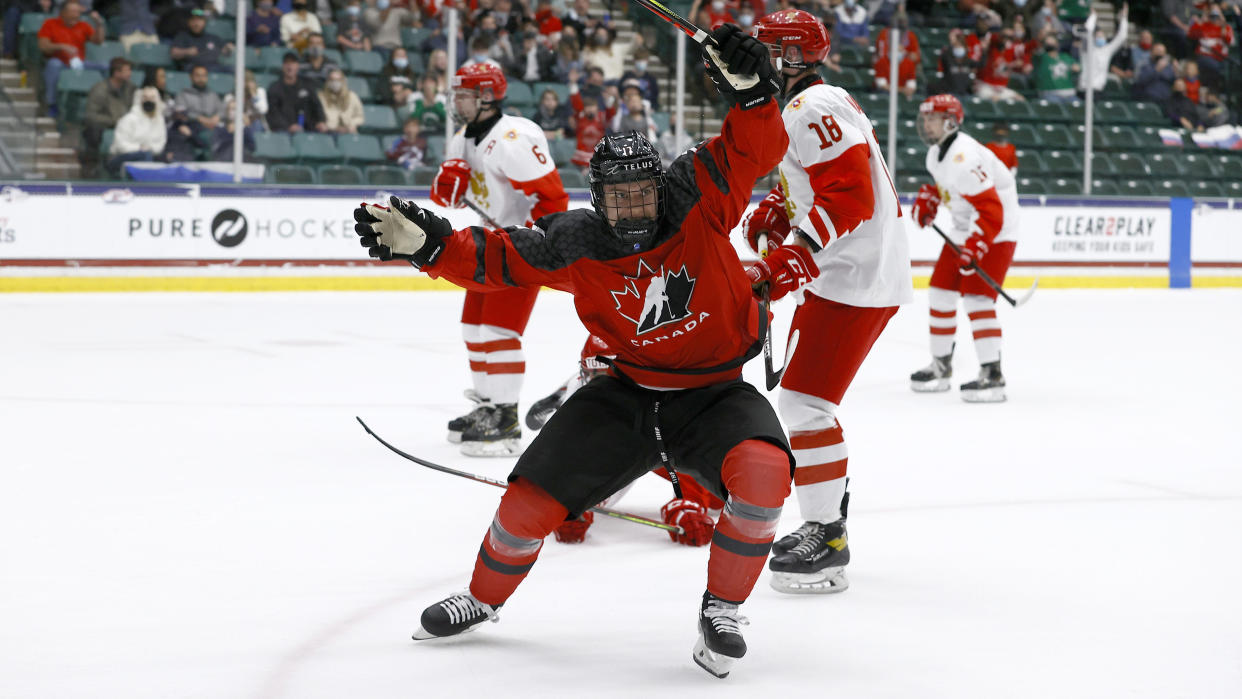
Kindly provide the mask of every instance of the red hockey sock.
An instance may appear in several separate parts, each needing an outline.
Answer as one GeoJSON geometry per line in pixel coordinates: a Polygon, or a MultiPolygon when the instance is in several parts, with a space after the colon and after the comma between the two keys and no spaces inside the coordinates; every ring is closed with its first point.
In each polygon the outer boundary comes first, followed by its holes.
{"type": "Polygon", "coordinates": [[[569,511],[545,491],[529,481],[520,478],[509,485],[478,554],[469,591],[480,601],[494,606],[505,603],[533,566],[545,537],[565,520],[569,511]]]}
{"type": "Polygon", "coordinates": [[[789,457],[782,449],[768,442],[748,439],[729,451],[722,466],[722,479],[729,495],[713,536],[708,567],[707,590],[717,597],[736,603],[745,601],[762,571],[774,537],[783,503],[790,493],[791,478],[789,457]]]}

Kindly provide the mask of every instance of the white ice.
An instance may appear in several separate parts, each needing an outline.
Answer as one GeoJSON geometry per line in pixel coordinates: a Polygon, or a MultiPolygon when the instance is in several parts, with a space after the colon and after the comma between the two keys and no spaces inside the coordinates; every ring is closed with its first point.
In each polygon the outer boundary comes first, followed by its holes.
{"type": "MultiPolygon", "coordinates": [[[[916,396],[906,376],[927,362],[925,293],[898,314],[862,368],[840,412],[850,448],[852,588],[836,596],[783,596],[761,581],[746,606],[749,653],[726,681],[709,677],[689,658],[708,551],[673,545],[662,532],[623,522],[599,521],[581,546],[546,543],[540,562],[494,624],[450,642],[416,644],[409,639],[424,606],[464,587],[501,490],[422,469],[382,449],[353,422],[357,414],[403,449],[449,465],[502,478],[512,460],[467,460],[444,440],[444,422],[465,410],[466,365],[456,322],[461,296],[449,293],[6,295],[0,305],[0,698],[255,698],[507,696],[1112,697],[1242,697],[1242,455],[1239,416],[1242,291],[1041,291],[1021,310],[1002,309],[1009,403],[967,406],[954,393],[916,396]]],[[[547,292],[529,327],[526,404],[550,391],[572,372],[583,334],[565,295],[547,292]]],[[[670,495],[666,482],[649,476],[617,507],[652,516],[670,495]]],[[[968,380],[977,366],[961,318],[956,379],[968,380]]],[[[791,498],[780,531],[801,522],[791,498]]],[[[746,375],[761,382],[762,361],[754,361],[746,375]]]]}

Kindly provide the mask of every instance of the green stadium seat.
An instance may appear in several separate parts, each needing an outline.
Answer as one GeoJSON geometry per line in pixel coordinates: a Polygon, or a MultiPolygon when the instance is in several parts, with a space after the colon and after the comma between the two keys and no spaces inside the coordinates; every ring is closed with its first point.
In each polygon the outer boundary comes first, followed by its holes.
{"type": "Polygon", "coordinates": [[[1180,165],[1174,156],[1180,154],[1176,152],[1170,152],[1166,153],[1156,153],[1147,157],[1147,164],[1152,178],[1169,179],[1173,179],[1181,176],[1180,165]]]}
{"type": "Polygon", "coordinates": [[[1071,175],[1082,172],[1082,159],[1080,154],[1072,152],[1055,150],[1043,152],[1043,156],[1047,174],[1061,176],[1071,175]]]}
{"type": "Polygon", "coordinates": [[[1118,172],[1113,160],[1109,154],[1100,152],[1092,153],[1092,177],[1098,177],[1109,178],[1117,176],[1118,172]]]}
{"type": "Polygon", "coordinates": [[[346,51],[343,55],[348,74],[372,76],[378,75],[383,71],[384,63],[382,55],[375,51],[346,51]]]}
{"type": "Polygon", "coordinates": [[[1046,123],[1052,123],[1068,121],[1064,105],[1057,102],[1052,102],[1045,100],[1037,100],[1029,103],[1032,110],[1033,119],[1039,122],[1046,123]]]}
{"type": "MultiPolygon", "coordinates": [[[[1010,128],[1010,140],[1018,149],[1025,149],[1046,148],[1051,146],[1043,142],[1043,134],[1038,124],[1013,124],[1010,128]]],[[[979,131],[972,134],[978,139],[986,139],[984,128],[987,125],[975,124],[979,131]]]]}
{"type": "Polygon", "coordinates": [[[848,91],[855,91],[864,90],[870,87],[873,83],[872,75],[870,68],[856,67],[855,68],[843,67],[842,72],[836,77],[832,79],[832,83],[848,91]]]}
{"type": "Polygon", "coordinates": [[[1242,179],[1235,179],[1233,180],[1228,180],[1220,183],[1222,188],[1225,192],[1225,196],[1237,198],[1242,198],[1242,179]]]}
{"type": "Polygon", "coordinates": [[[930,176],[926,175],[921,176],[917,175],[902,175],[897,177],[895,184],[899,192],[911,194],[916,193],[921,186],[926,183],[930,183],[930,176]]]}
{"type": "Polygon", "coordinates": [[[558,167],[563,167],[569,164],[576,149],[576,140],[569,138],[552,139],[549,143],[549,145],[554,163],[558,167]]]}
{"type": "Polygon", "coordinates": [[[1130,153],[1124,152],[1120,152],[1113,155],[1113,161],[1116,172],[1116,177],[1123,179],[1132,179],[1146,177],[1148,174],[1148,169],[1143,159],[1130,153]]]}
{"type": "Polygon", "coordinates": [[[554,91],[557,95],[559,102],[564,103],[568,102],[569,98],[569,89],[567,85],[559,83],[549,82],[537,82],[533,84],[532,89],[536,103],[544,91],[550,89],[554,91]]]}
{"type": "Polygon", "coordinates": [[[855,45],[843,44],[838,52],[840,59],[840,64],[844,67],[867,67],[871,66],[873,62],[868,48],[855,45]]]}
{"type": "Polygon", "coordinates": [[[166,70],[165,74],[166,78],[166,83],[165,87],[166,91],[170,96],[174,96],[180,92],[190,87],[192,83],[188,73],[179,71],[166,70]]]}
{"type": "Polygon", "coordinates": [[[336,24],[327,24],[321,23],[322,33],[326,47],[334,49],[338,47],[338,28],[336,24]]]}
{"type": "Polygon", "coordinates": [[[324,133],[315,133],[301,132],[292,135],[293,148],[300,162],[323,162],[338,161],[342,160],[342,154],[331,135],[324,133]]]}
{"type": "Polygon", "coordinates": [[[1143,102],[1132,104],[1132,113],[1139,124],[1159,125],[1162,126],[1168,124],[1168,120],[1165,116],[1160,106],[1156,104],[1143,102]]]}
{"type": "Polygon", "coordinates": [[[235,76],[231,73],[210,73],[208,77],[208,89],[212,92],[223,95],[233,94],[235,87],[235,76]]]}
{"type": "Polygon", "coordinates": [[[1150,181],[1145,179],[1135,179],[1131,180],[1119,180],[1118,185],[1122,195],[1136,197],[1149,197],[1154,195],[1155,191],[1150,181]]]}
{"type": "Polygon", "coordinates": [[[1177,197],[1187,197],[1191,196],[1190,189],[1184,181],[1180,180],[1156,180],[1153,184],[1156,194],[1160,196],[1177,197]]]}
{"type": "Polygon", "coordinates": [[[316,184],[316,174],[313,168],[304,165],[290,164],[277,164],[266,167],[265,182],[273,184],[301,185],[310,184],[316,184]]]}
{"type": "Polygon", "coordinates": [[[1082,195],[1082,182],[1081,177],[1076,179],[1068,178],[1055,178],[1049,179],[1046,183],[1046,194],[1062,196],[1067,195],[1082,195]]]}
{"type": "Polygon", "coordinates": [[[370,82],[364,78],[359,76],[347,76],[347,82],[349,89],[355,93],[363,103],[371,103],[375,101],[370,82]]]}
{"type": "Polygon", "coordinates": [[[344,157],[346,163],[354,164],[359,163],[381,163],[387,161],[378,139],[375,135],[361,134],[342,134],[337,137],[337,145],[344,157]]]}
{"type": "Polygon", "coordinates": [[[438,172],[438,167],[420,166],[415,168],[411,175],[410,180],[414,186],[430,186],[438,172]]]}
{"type": "Polygon", "coordinates": [[[567,167],[558,169],[563,185],[567,189],[583,189],[590,186],[585,176],[575,167],[567,167]]]}
{"type": "Polygon", "coordinates": [[[274,79],[279,77],[282,67],[284,54],[291,50],[282,46],[270,46],[261,48],[258,59],[253,62],[255,69],[275,74],[274,79]]]}
{"type": "Polygon", "coordinates": [[[1197,198],[1222,197],[1227,196],[1225,188],[1219,182],[1207,180],[1192,180],[1189,184],[1189,188],[1192,195],[1197,198]]]}
{"type": "MultiPolygon", "coordinates": [[[[921,175],[926,173],[926,147],[906,145],[898,147],[896,169],[899,175],[921,175]]],[[[891,169],[894,165],[889,163],[891,169]]]]}
{"type": "Polygon", "coordinates": [[[351,165],[329,164],[319,166],[317,170],[319,184],[328,185],[360,185],[365,183],[362,171],[358,168],[351,165]]]}
{"type": "Polygon", "coordinates": [[[395,110],[391,107],[381,105],[363,104],[364,122],[359,131],[366,133],[381,133],[398,131],[400,127],[395,110]]]}
{"type": "Polygon", "coordinates": [[[427,146],[426,153],[429,158],[434,157],[436,162],[438,163],[443,161],[446,145],[446,138],[441,134],[427,136],[427,146]]]}
{"type": "Polygon", "coordinates": [[[402,168],[389,165],[372,165],[365,169],[366,182],[371,185],[389,187],[404,187],[409,186],[410,182],[407,171],[402,168]]]}
{"type": "Polygon", "coordinates": [[[385,153],[389,152],[396,143],[396,142],[403,137],[399,134],[390,134],[381,136],[381,148],[385,153]]]}
{"type": "Polygon", "coordinates": [[[1217,165],[1209,155],[1199,153],[1185,152],[1172,155],[1175,163],[1177,163],[1183,180],[1192,180],[1215,179],[1218,175],[1217,165]]]}
{"type": "Polygon", "coordinates": [[[1021,176],[1016,179],[1016,185],[1020,195],[1041,195],[1046,194],[1045,178],[1021,176]]]}
{"type": "Polygon", "coordinates": [[[1129,108],[1128,104],[1121,101],[1103,100],[1094,103],[1094,122],[1100,124],[1137,124],[1137,119],[1129,108]]]}
{"type": "Polygon", "coordinates": [[[37,34],[46,20],[57,15],[53,14],[44,14],[32,12],[23,12],[20,17],[19,30],[19,35],[32,34],[37,34]]]}
{"type": "Polygon", "coordinates": [[[292,161],[297,157],[289,134],[282,132],[260,132],[254,134],[255,146],[253,157],[257,160],[265,162],[292,161]]]}
{"type": "Polygon", "coordinates": [[[98,71],[84,69],[79,71],[73,70],[63,70],[59,75],[57,83],[57,103],[59,110],[59,121],[63,124],[79,124],[83,121],[87,94],[93,86],[103,80],[103,74],[98,71]]]}
{"type": "MultiPolygon", "coordinates": [[[[988,121],[968,119],[962,127],[963,131],[983,143],[992,140],[992,131],[994,122],[988,121]]],[[[1011,127],[1011,132],[1013,128],[1026,128],[1021,125],[1016,127],[1011,127]]]]}
{"type": "Polygon", "coordinates": [[[1109,179],[1094,179],[1092,183],[1092,195],[1112,196],[1121,195],[1121,190],[1115,180],[1109,179]]]}
{"type": "Polygon", "coordinates": [[[1035,121],[1034,112],[1030,104],[1025,101],[1003,101],[994,103],[998,114],[998,120],[1010,122],[1015,121],[1035,121]]]}
{"type": "Polygon", "coordinates": [[[521,110],[524,110],[534,105],[536,98],[531,87],[527,83],[517,80],[509,81],[506,92],[505,101],[508,105],[514,106],[521,110]]]}
{"type": "Polygon", "coordinates": [[[401,32],[401,40],[402,44],[409,52],[421,55],[422,51],[421,48],[423,44],[432,34],[433,30],[425,28],[404,28],[401,32]]]}
{"type": "Polygon", "coordinates": [[[1138,132],[1134,126],[1115,125],[1096,129],[1094,131],[1098,147],[1105,148],[1112,151],[1133,153],[1143,147],[1138,132]]]}
{"type": "Polygon", "coordinates": [[[106,41],[101,44],[87,43],[86,48],[86,60],[90,62],[95,62],[106,65],[114,58],[124,56],[124,50],[122,44],[118,41],[106,41]]]}
{"type": "Polygon", "coordinates": [[[667,112],[656,111],[651,113],[650,118],[657,128],[658,132],[662,134],[670,130],[671,126],[671,115],[667,112]]]}
{"type": "Polygon", "coordinates": [[[344,57],[342,53],[339,49],[331,48],[326,48],[324,54],[325,62],[335,64],[339,67],[344,68],[346,65],[344,57]]]}
{"type": "Polygon", "coordinates": [[[214,18],[208,20],[204,29],[205,33],[214,35],[222,39],[226,42],[234,42],[236,35],[236,20],[232,18],[227,19],[221,18],[214,18]]]}
{"type": "Polygon", "coordinates": [[[1081,124],[1085,123],[1085,101],[1077,100],[1073,102],[1064,104],[1067,121],[1072,124],[1081,124]]]}
{"type": "Polygon", "coordinates": [[[146,68],[163,67],[169,70],[173,64],[170,54],[170,44],[153,44],[145,43],[143,44],[135,44],[130,47],[128,57],[135,64],[146,68]]]}
{"type": "Polygon", "coordinates": [[[1049,169],[1039,151],[1031,150],[1019,150],[1015,152],[1018,159],[1018,170],[1023,173],[1035,176],[1041,176],[1049,169]]]}
{"type": "Polygon", "coordinates": [[[1056,149],[1077,149],[1080,145],[1080,141],[1076,142],[1069,128],[1063,124],[1041,124],[1035,129],[1037,134],[1037,144],[1042,147],[1056,149]]]}
{"type": "Polygon", "coordinates": [[[967,115],[970,122],[981,122],[994,121],[1000,118],[1000,111],[997,103],[990,100],[975,97],[967,99],[963,105],[964,113],[967,115]]]}
{"type": "Polygon", "coordinates": [[[1217,175],[1219,179],[1227,181],[1235,181],[1242,182],[1242,153],[1235,152],[1233,153],[1227,153],[1211,154],[1207,156],[1216,164],[1217,175]]]}

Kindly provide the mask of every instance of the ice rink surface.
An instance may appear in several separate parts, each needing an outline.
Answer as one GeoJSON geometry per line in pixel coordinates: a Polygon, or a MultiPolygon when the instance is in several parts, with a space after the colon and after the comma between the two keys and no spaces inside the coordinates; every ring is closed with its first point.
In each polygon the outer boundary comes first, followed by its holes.
{"type": "MultiPolygon", "coordinates": [[[[444,440],[444,422],[464,411],[468,376],[457,323],[461,297],[451,293],[5,295],[0,310],[0,698],[253,698],[614,696],[1236,698],[1242,695],[1242,466],[1239,353],[1242,348],[1242,291],[1041,291],[1019,311],[1001,306],[1010,401],[999,405],[966,405],[955,394],[915,395],[906,387],[909,373],[927,363],[925,293],[899,313],[864,365],[840,411],[850,450],[852,587],[840,596],[785,596],[768,589],[766,572],[744,610],[750,652],[726,681],[709,677],[689,659],[708,550],[674,546],[663,532],[619,521],[599,521],[581,546],[547,543],[538,565],[493,625],[448,642],[416,644],[409,639],[424,606],[464,587],[501,490],[422,469],[382,449],[353,422],[357,414],[407,452],[500,478],[513,461],[467,459],[444,440]]],[[[572,373],[583,336],[566,295],[546,291],[527,332],[528,370],[521,411],[572,373]]],[[[665,481],[648,476],[616,507],[653,517],[670,493],[665,481]]],[[[977,366],[961,316],[955,381],[972,378],[977,366]]],[[[791,497],[780,532],[801,523],[791,497]]],[[[761,383],[761,359],[746,374],[761,383]]]]}

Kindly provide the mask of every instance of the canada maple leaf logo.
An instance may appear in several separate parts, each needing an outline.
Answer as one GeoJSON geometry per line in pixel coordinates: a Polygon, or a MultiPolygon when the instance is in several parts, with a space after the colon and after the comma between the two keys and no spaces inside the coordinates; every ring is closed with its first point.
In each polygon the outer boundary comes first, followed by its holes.
{"type": "Polygon", "coordinates": [[[610,292],[615,302],[618,314],[636,324],[636,334],[640,335],[685,318],[691,315],[689,304],[694,288],[696,279],[690,277],[685,264],[675,273],[667,272],[662,265],[658,273],[640,258],[636,275],[632,277],[626,276],[624,288],[610,292]]]}

